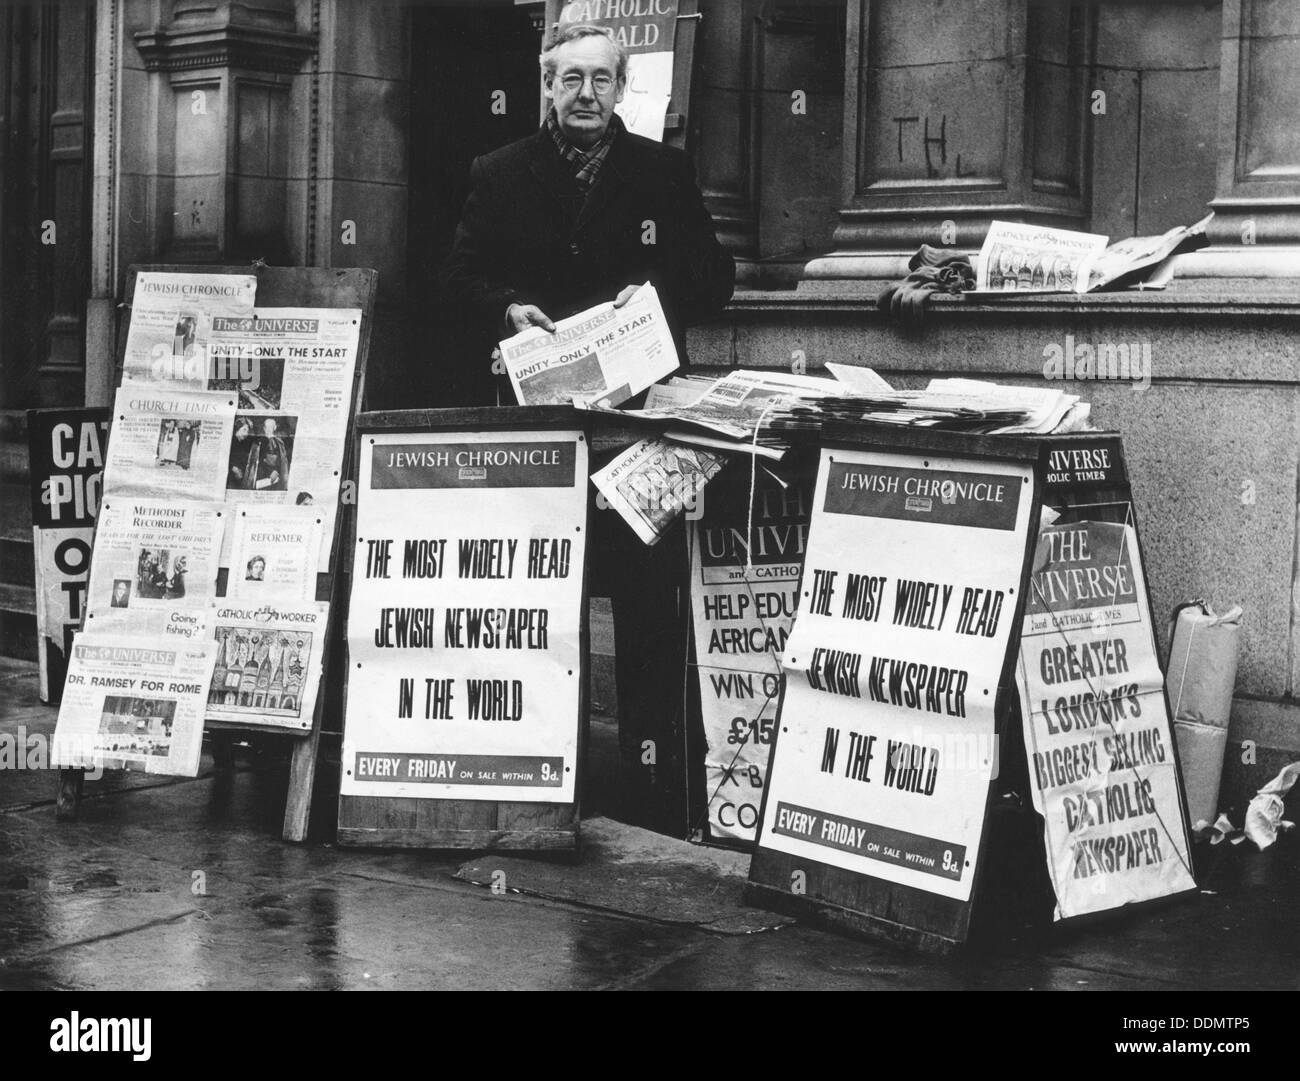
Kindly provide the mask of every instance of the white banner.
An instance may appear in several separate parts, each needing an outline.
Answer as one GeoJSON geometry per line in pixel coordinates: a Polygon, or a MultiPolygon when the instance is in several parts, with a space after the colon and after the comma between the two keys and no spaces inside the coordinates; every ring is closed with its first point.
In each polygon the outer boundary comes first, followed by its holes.
{"type": "Polygon", "coordinates": [[[357,527],[348,628],[349,664],[341,794],[350,795],[570,803],[574,801],[582,663],[580,635],[587,510],[588,443],[578,431],[374,434],[362,438],[357,527]]]}
{"type": "Polygon", "coordinates": [[[1043,817],[1049,871],[1057,899],[1056,920],[1194,889],[1173,743],[1135,531],[1127,525],[1087,521],[1050,526],[1040,531],[1022,634],[1018,670],[1024,732],[1034,805],[1043,817]]]}
{"type": "Polygon", "coordinates": [[[812,498],[812,485],[796,477],[784,488],[760,469],[750,525],[748,470],[735,470],[715,482],[707,491],[702,515],[691,529],[691,601],[704,738],[709,831],[712,838],[750,842],[754,841],[783,679],[780,661],[798,604],[798,589],[812,498]]]}
{"type": "Polygon", "coordinates": [[[787,683],[768,780],[769,789],[759,842],[762,847],[966,902],[969,898],[996,759],[994,710],[1000,675],[1006,657],[1032,504],[1032,470],[1017,465],[836,449],[822,450],[797,617],[783,660],[787,683]]]}

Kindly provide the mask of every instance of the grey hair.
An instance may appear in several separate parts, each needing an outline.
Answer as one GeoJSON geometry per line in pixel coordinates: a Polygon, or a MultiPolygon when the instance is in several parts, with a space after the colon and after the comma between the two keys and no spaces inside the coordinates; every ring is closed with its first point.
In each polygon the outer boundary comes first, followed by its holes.
{"type": "Polygon", "coordinates": [[[556,62],[555,53],[558,48],[566,43],[588,37],[598,36],[607,39],[617,55],[615,73],[618,79],[623,80],[627,77],[628,53],[626,49],[617,39],[612,29],[608,27],[594,24],[575,24],[564,27],[556,27],[548,44],[539,57],[539,63],[544,75],[553,77],[556,72],[556,62]]]}

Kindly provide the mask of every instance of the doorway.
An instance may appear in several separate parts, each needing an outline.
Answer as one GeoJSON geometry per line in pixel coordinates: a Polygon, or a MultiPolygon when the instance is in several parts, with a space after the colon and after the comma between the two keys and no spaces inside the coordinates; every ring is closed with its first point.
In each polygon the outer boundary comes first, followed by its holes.
{"type": "Polygon", "coordinates": [[[540,122],[538,56],[541,48],[543,4],[457,4],[420,5],[412,9],[410,186],[408,250],[412,338],[409,378],[401,382],[420,399],[401,402],[405,408],[495,404],[495,391],[483,338],[464,326],[462,317],[439,302],[437,272],[451,245],[469,188],[469,172],[473,158],[533,133],[540,122]]]}

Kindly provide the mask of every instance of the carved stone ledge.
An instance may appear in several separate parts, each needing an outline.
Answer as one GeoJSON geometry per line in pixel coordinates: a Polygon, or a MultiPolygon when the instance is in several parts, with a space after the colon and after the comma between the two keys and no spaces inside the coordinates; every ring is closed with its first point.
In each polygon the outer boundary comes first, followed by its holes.
{"type": "Polygon", "coordinates": [[[148,71],[180,71],[212,67],[229,67],[265,72],[296,73],[317,47],[314,35],[266,28],[234,25],[190,27],[146,31],[135,34],[136,44],[148,71]]]}

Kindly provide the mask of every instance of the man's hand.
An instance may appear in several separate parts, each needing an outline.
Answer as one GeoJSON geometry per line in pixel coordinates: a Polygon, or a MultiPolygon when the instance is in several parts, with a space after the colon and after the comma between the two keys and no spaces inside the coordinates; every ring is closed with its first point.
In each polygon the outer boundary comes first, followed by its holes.
{"type": "Polygon", "coordinates": [[[630,285],[623,288],[612,302],[615,309],[620,308],[626,304],[636,293],[640,287],[635,285],[630,285]]]}
{"type": "Polygon", "coordinates": [[[506,325],[515,333],[521,332],[532,326],[538,326],[550,332],[555,332],[555,325],[547,315],[534,305],[522,304],[512,304],[507,308],[506,319],[506,325]]]}

